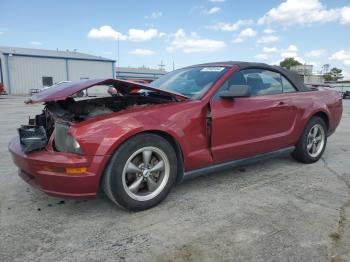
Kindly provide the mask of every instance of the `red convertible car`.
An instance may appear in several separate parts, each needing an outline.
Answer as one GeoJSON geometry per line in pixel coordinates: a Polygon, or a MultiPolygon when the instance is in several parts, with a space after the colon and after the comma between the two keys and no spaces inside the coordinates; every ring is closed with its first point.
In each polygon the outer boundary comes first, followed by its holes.
{"type": "Polygon", "coordinates": [[[107,196],[118,205],[131,210],[144,210],[161,202],[176,183],[188,178],[237,166],[290,152],[296,160],[306,163],[312,163],[320,159],[326,147],[327,137],[334,132],[340,121],[342,113],[342,101],[337,91],[307,88],[296,74],[283,68],[259,63],[237,62],[220,62],[191,66],[171,72],[148,85],[116,79],[88,80],[64,83],[32,96],[26,103],[45,103],[43,112],[18,129],[19,135],[10,142],[9,149],[23,179],[48,194],[53,196],[87,198],[94,197],[101,187],[107,196]],[[113,95],[79,98],[71,96],[82,90],[103,87],[114,88],[119,91],[113,95]]]}

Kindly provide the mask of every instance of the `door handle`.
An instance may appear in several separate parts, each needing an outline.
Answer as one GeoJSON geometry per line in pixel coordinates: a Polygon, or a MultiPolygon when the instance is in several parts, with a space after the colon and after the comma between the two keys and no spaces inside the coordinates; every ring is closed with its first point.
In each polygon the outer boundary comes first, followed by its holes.
{"type": "Polygon", "coordinates": [[[285,105],[285,102],[281,101],[279,102],[278,102],[277,106],[280,106],[285,105]]]}

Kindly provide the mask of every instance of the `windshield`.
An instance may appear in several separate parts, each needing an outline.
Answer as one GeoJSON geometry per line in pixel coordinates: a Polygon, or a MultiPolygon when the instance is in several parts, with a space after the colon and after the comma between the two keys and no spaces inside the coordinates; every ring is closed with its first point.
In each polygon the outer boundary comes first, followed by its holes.
{"type": "Polygon", "coordinates": [[[178,93],[186,96],[192,99],[200,99],[213,84],[217,80],[227,71],[227,67],[215,67],[195,67],[179,69],[169,73],[150,83],[150,86],[159,88],[166,91],[170,91],[178,93]]]}

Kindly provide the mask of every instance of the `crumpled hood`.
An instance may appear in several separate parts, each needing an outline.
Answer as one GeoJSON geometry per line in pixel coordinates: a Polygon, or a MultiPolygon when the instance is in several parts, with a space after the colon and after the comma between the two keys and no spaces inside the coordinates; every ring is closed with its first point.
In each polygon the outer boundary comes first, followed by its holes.
{"type": "Polygon", "coordinates": [[[98,85],[113,85],[119,92],[123,94],[127,94],[131,91],[137,89],[142,89],[154,91],[158,92],[162,94],[169,95],[175,98],[182,100],[188,99],[187,97],[180,94],[174,92],[166,91],[144,84],[118,79],[93,79],[89,80],[84,80],[61,83],[54,86],[34,95],[24,102],[27,103],[35,103],[56,101],[63,100],[82,90],[98,85]]]}

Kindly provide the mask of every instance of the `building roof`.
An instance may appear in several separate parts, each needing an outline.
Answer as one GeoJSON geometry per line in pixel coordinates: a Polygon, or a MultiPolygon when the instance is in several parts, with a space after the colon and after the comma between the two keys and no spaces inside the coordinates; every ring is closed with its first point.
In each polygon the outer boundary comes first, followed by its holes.
{"type": "Polygon", "coordinates": [[[21,56],[34,57],[60,58],[65,58],[79,60],[102,61],[110,62],[114,62],[115,61],[110,59],[83,53],[82,53],[75,51],[64,51],[54,50],[40,49],[28,48],[10,47],[6,47],[0,46],[0,53],[6,54],[9,55],[9,54],[21,56]]]}
{"type": "Polygon", "coordinates": [[[118,67],[120,68],[116,68],[117,73],[118,72],[133,73],[138,73],[153,74],[157,74],[162,75],[167,73],[166,71],[158,69],[154,69],[145,67],[134,68],[130,67],[118,67]]]}
{"type": "Polygon", "coordinates": [[[153,80],[167,73],[167,72],[162,70],[156,69],[147,68],[141,67],[141,68],[121,67],[117,67],[116,70],[116,76],[117,78],[128,79],[136,79],[153,80]]]}

